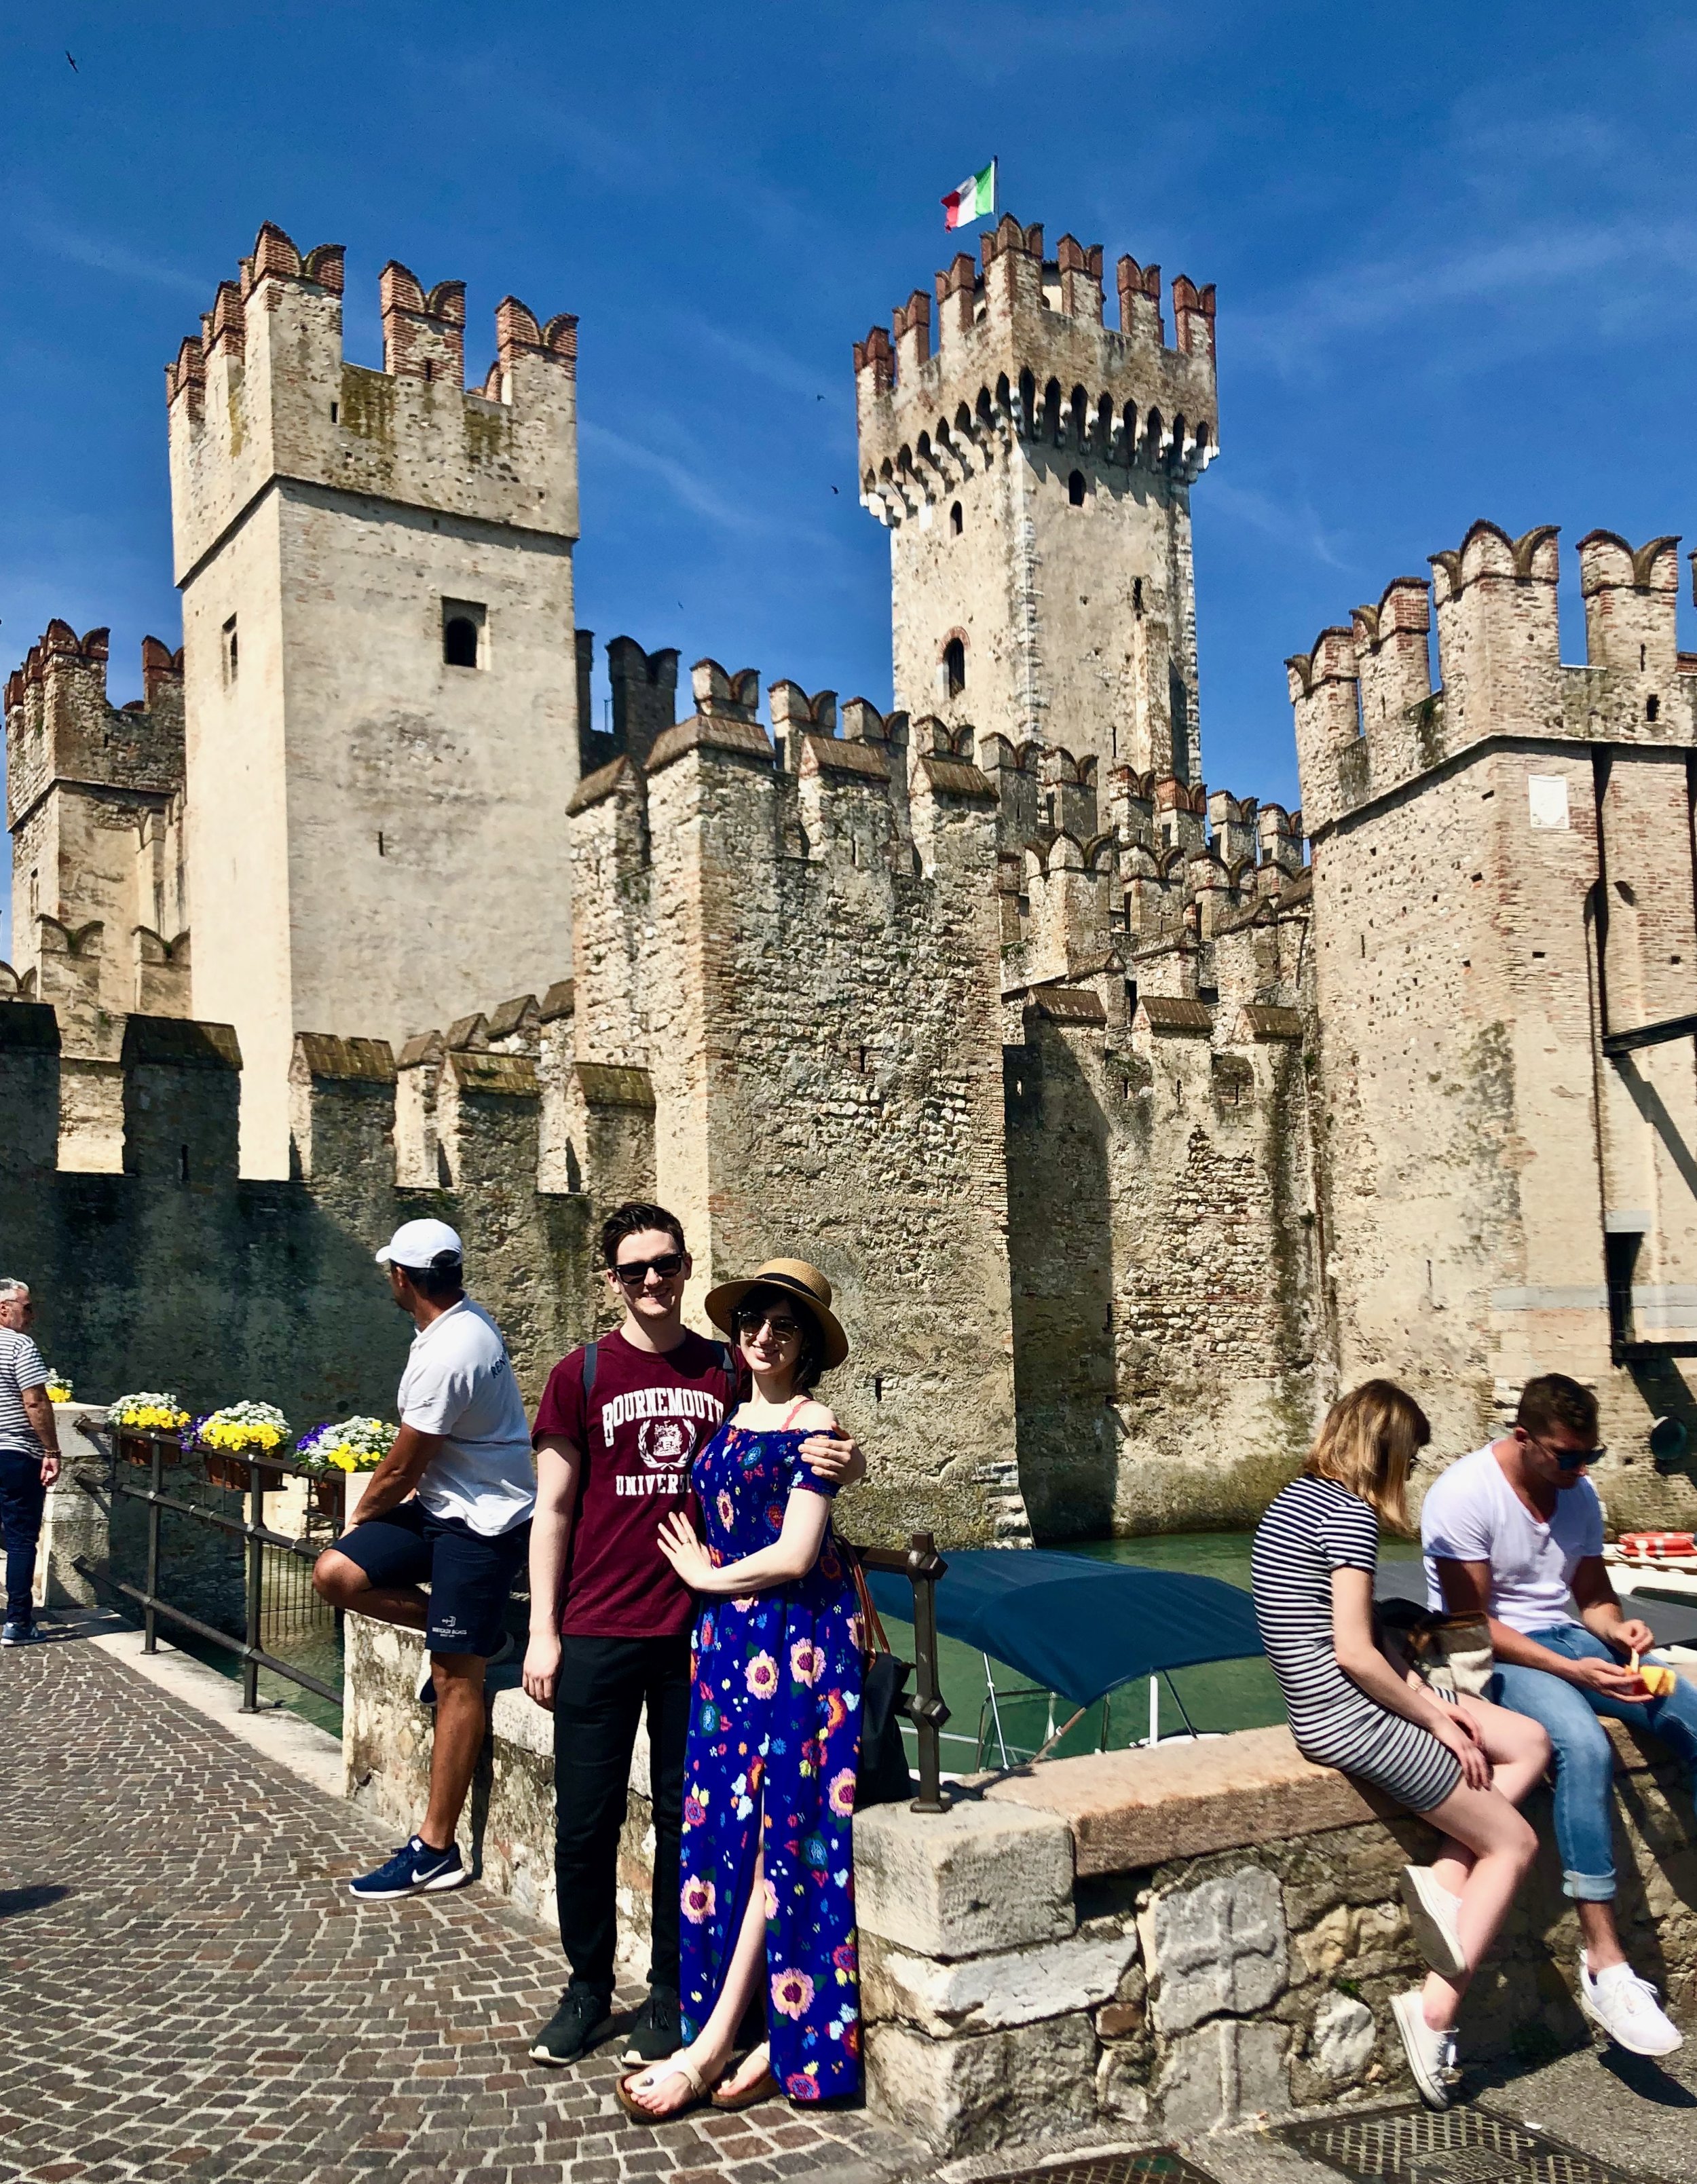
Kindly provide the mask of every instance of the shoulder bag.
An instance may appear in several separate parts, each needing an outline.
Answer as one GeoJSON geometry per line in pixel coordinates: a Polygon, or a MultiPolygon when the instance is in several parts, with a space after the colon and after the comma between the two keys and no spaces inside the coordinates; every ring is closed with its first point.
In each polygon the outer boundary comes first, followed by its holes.
{"type": "Polygon", "coordinates": [[[892,1652],[871,1595],[858,1552],[840,1541],[853,1577],[863,1633],[860,1750],[857,1774],[855,1805],[857,1811],[881,1803],[910,1800],[918,1793],[908,1765],[901,1726],[903,1690],[913,1669],[892,1652]]]}

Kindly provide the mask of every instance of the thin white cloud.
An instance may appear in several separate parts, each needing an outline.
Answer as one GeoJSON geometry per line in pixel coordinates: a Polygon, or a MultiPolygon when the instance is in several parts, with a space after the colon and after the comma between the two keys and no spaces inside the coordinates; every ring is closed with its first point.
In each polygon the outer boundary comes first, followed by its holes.
{"type": "Polygon", "coordinates": [[[845,372],[809,365],[804,360],[768,343],[744,341],[705,318],[691,315],[679,321],[690,343],[718,352],[741,375],[761,378],[786,392],[809,398],[823,395],[827,406],[852,415],[852,397],[844,388],[845,372]]]}
{"type": "Polygon", "coordinates": [[[709,478],[684,462],[588,420],[579,420],[578,445],[614,458],[620,463],[660,481],[682,505],[728,530],[751,535],[766,527],[747,510],[723,497],[709,478]]]}
{"type": "MultiPolygon", "coordinates": [[[[1525,226],[1480,239],[1460,250],[1343,262],[1309,281],[1286,307],[1267,314],[1243,314],[1231,323],[1231,345],[1283,369],[1313,361],[1331,336],[1383,333],[1417,319],[1432,320],[1435,307],[1481,302],[1516,311],[1543,297],[1571,303],[1574,281],[1602,273],[1641,278],[1672,270],[1688,276],[1697,269],[1697,227],[1679,220],[1648,226],[1637,218],[1525,226]]],[[[1475,347],[1471,359],[1481,369],[1492,360],[1487,350],[1475,347]]],[[[1550,337],[1567,337],[1566,319],[1550,337]]]]}
{"type": "Polygon", "coordinates": [[[57,218],[25,213],[14,231],[21,240],[46,255],[119,279],[192,296],[204,302],[210,301],[210,285],[205,278],[193,276],[160,260],[155,254],[128,248],[107,237],[87,236],[57,218]]]}
{"type": "Polygon", "coordinates": [[[1276,497],[1235,482],[1229,476],[1211,471],[1204,488],[1211,511],[1233,524],[1256,532],[1287,548],[1295,548],[1326,567],[1343,570],[1351,566],[1328,535],[1316,511],[1307,502],[1276,497]]]}

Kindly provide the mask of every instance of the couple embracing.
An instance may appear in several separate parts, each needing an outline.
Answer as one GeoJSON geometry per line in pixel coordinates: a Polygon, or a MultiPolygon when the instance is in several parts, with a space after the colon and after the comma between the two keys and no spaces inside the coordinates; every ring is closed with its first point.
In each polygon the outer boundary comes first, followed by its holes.
{"type": "Polygon", "coordinates": [[[522,1672],[525,1691],[555,1715],[557,1896],[571,1983],[530,2052],[538,2062],[568,2064],[611,2036],[618,1844],[637,1728],[646,1711],[655,1836],[650,1993],[628,2033],[617,2098],[634,2120],[656,2123],[701,2103],[736,2109],[778,2096],[813,2103],[858,2092],[860,2035],[851,1828],[858,1751],[862,1633],[852,1571],[831,1532],[830,1500],[864,1474],[864,1456],[812,1390],[849,1351],[824,1276],[801,1261],[775,1260],[706,1296],[706,1315],[733,1340],[715,1343],[684,1327],[681,1310],[691,1263],[677,1217],[653,1205],[630,1203],[608,1218],[600,1237],[608,1284],[624,1308],[617,1330],[569,1354],[552,1373],[534,1423],[538,1483],[530,1552],[531,1631],[522,1672]],[[758,2003],[767,2033],[738,2059],[740,2029],[758,2003]]]}

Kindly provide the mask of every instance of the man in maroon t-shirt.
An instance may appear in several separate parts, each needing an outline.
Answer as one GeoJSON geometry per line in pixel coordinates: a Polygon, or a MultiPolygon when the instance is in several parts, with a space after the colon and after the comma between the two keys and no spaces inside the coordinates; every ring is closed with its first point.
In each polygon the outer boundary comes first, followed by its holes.
{"type": "MultiPolygon", "coordinates": [[[[678,2020],[680,1847],[694,1601],[658,1551],[660,1519],[689,1497],[691,1458],[741,1398],[742,1366],[733,1349],[684,1328],[681,1306],[692,1267],[678,1218],[656,1205],[623,1205],[604,1224],[600,1240],[609,1287],[625,1309],[620,1329],[562,1359],[550,1375],[533,1427],[539,1479],[530,1546],[531,1624],[522,1684],[533,1700],[555,1712],[555,1873],[561,1936],[572,1976],[559,2008],[529,2052],[541,2063],[568,2064],[612,2032],[617,1859],[635,1735],[646,1709],[655,1836],[650,1993],[630,2031],[623,2059],[646,2063],[673,2053],[682,2040],[678,2020]]],[[[820,1435],[803,1444],[802,1455],[820,1475],[849,1485],[864,1474],[864,1456],[847,1435],[820,1435]]]]}

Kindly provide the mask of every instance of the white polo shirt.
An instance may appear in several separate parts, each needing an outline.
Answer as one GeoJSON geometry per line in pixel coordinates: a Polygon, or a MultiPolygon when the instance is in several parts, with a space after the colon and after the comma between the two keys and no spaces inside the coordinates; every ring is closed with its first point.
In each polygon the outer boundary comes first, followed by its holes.
{"type": "Polygon", "coordinates": [[[528,1425],[519,1387],[500,1331],[486,1310],[465,1297],[416,1334],[397,1397],[399,1421],[420,1432],[444,1436],[444,1445],[425,1469],[417,1489],[418,1500],[431,1515],[459,1520],[484,1537],[501,1535],[529,1519],[535,1499],[535,1478],[528,1425]]]}

